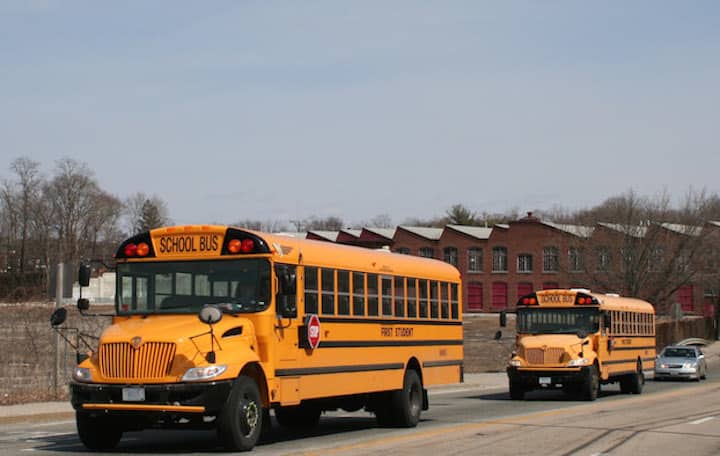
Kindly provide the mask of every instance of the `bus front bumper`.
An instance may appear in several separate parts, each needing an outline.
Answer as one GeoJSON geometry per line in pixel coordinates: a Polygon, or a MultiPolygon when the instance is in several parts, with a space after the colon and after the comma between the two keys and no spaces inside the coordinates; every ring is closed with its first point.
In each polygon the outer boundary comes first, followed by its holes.
{"type": "Polygon", "coordinates": [[[589,374],[589,367],[575,368],[547,369],[508,367],[507,371],[509,382],[521,385],[526,389],[551,388],[566,387],[572,385],[579,385],[583,383],[589,374]]]}
{"type": "Polygon", "coordinates": [[[225,381],[169,384],[133,385],[103,384],[97,384],[70,382],[71,404],[76,411],[118,412],[153,412],[162,414],[217,415],[224,405],[233,385],[233,379],[225,381]],[[137,394],[140,393],[143,399],[123,400],[129,390],[137,394]]]}

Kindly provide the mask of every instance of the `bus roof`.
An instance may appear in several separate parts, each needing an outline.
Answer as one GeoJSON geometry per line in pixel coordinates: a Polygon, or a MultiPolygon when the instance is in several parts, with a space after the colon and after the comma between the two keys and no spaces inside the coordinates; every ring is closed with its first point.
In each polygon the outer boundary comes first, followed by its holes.
{"type": "Polygon", "coordinates": [[[549,289],[540,291],[521,297],[518,303],[518,307],[525,307],[527,303],[522,304],[527,298],[531,298],[529,305],[538,305],[542,307],[572,307],[586,305],[590,305],[599,306],[603,310],[612,310],[654,313],[654,307],[646,301],[637,298],[623,297],[616,294],[611,294],[595,293],[585,289],[549,289]],[[590,297],[594,298],[592,302],[589,301],[590,297]],[[538,299],[533,299],[534,295],[538,299]],[[585,304],[582,300],[586,300],[585,304]]]}
{"type": "MultiPolygon", "coordinates": [[[[137,258],[137,261],[170,260],[183,260],[220,258],[224,237],[230,230],[241,235],[254,237],[264,243],[263,251],[266,255],[268,251],[275,261],[359,271],[381,274],[406,275],[421,278],[425,277],[440,280],[459,282],[461,277],[460,272],[453,266],[443,261],[415,256],[393,253],[386,250],[376,250],[359,247],[292,237],[280,234],[273,234],[225,225],[189,225],[156,228],[148,232],[138,234],[124,241],[118,250],[118,261],[126,258],[132,262],[136,259],[123,256],[122,252],[130,242],[138,245],[142,242],[152,244],[150,251],[159,253],[156,258],[137,258]],[[192,237],[209,236],[223,236],[218,242],[205,242],[204,245],[211,246],[200,254],[194,254],[187,249],[182,252],[163,253],[161,239],[172,237],[187,237],[192,244],[192,237]]],[[[197,238],[196,246],[202,243],[202,239],[197,238]]]]}

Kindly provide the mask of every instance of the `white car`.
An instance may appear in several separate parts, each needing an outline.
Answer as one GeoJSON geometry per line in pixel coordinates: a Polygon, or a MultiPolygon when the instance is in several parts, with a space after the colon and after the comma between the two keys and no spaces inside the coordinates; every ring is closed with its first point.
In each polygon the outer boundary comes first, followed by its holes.
{"type": "Polygon", "coordinates": [[[685,379],[692,379],[696,380],[705,379],[707,367],[705,357],[699,347],[695,346],[688,346],[672,345],[664,348],[657,358],[655,363],[654,378],[660,380],[672,378],[685,379]]]}

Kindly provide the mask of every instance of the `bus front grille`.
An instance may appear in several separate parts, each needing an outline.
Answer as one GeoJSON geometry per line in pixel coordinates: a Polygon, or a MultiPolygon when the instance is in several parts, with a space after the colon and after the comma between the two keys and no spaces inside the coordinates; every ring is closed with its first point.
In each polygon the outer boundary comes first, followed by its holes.
{"type": "Polygon", "coordinates": [[[120,379],[161,379],[169,374],[175,351],[175,343],[153,342],[147,342],[135,348],[129,343],[106,343],[100,345],[99,354],[99,361],[101,373],[105,378],[120,379]]]}
{"type": "Polygon", "coordinates": [[[537,348],[526,349],[526,359],[529,365],[561,364],[566,350],[562,348],[549,348],[545,349],[537,348]]]}

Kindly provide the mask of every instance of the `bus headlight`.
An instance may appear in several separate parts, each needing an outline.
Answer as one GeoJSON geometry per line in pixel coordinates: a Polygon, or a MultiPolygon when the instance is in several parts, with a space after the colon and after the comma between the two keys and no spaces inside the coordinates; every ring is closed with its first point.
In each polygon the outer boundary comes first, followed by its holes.
{"type": "Polygon", "coordinates": [[[80,367],[76,367],[73,372],[73,379],[79,382],[92,382],[92,375],[90,369],[80,367]]]}
{"type": "Polygon", "coordinates": [[[197,367],[188,369],[182,378],[182,381],[189,381],[187,382],[207,380],[214,378],[222,374],[226,371],[227,367],[226,365],[208,365],[210,366],[197,367]]]}
{"type": "Polygon", "coordinates": [[[518,359],[510,359],[509,361],[509,365],[513,367],[520,367],[522,366],[522,362],[518,359]]]}
{"type": "Polygon", "coordinates": [[[571,360],[568,364],[568,367],[576,367],[585,366],[589,364],[591,362],[586,358],[577,358],[579,359],[575,359],[571,360]]]}

